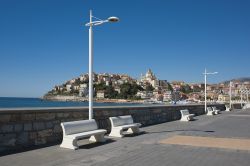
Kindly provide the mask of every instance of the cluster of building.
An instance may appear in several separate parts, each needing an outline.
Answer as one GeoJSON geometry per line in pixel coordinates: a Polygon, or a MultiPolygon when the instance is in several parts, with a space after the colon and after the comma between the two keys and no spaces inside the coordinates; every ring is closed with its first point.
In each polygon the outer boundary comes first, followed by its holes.
{"type": "MultiPolygon", "coordinates": [[[[85,74],[78,77],[65,82],[64,84],[57,86],[54,87],[52,91],[52,93],[58,94],[58,91],[60,95],[60,92],[64,94],[72,94],[76,95],[77,94],[82,97],[87,97],[88,95],[88,86],[89,78],[88,74],[85,74]]],[[[93,76],[93,80],[94,84],[98,84],[102,83],[106,85],[107,86],[111,85],[115,88],[113,89],[119,93],[120,93],[120,85],[124,84],[125,83],[131,83],[134,81],[130,76],[123,74],[110,74],[106,73],[100,74],[95,74],[94,72],[93,76]]],[[[104,96],[104,92],[102,91],[98,91],[97,93],[97,97],[99,98],[103,98],[104,96]]]]}
{"type": "Polygon", "coordinates": [[[230,99],[230,92],[233,100],[240,100],[242,97],[242,99],[247,101],[249,97],[248,96],[250,88],[250,81],[245,81],[243,82],[239,80],[232,80],[234,81],[224,83],[209,85],[207,87],[207,95],[210,100],[217,101],[229,101],[230,99]],[[230,90],[231,89],[231,93],[230,90]],[[230,87],[231,85],[231,88],[230,87]]]}
{"type": "MultiPolygon", "coordinates": [[[[144,76],[142,73],[140,79],[134,79],[129,76],[125,74],[110,74],[106,73],[100,74],[94,74],[93,78],[94,84],[98,84],[102,83],[108,86],[112,86],[117,93],[121,92],[120,86],[125,83],[135,83],[140,86],[145,90],[138,91],[136,96],[144,100],[164,101],[167,102],[183,100],[188,100],[193,102],[197,102],[204,101],[204,91],[205,87],[204,83],[186,83],[183,81],[175,81],[169,82],[166,80],[159,80],[152,71],[153,70],[149,69],[144,76]],[[148,85],[152,88],[147,89],[148,85]]],[[[58,94],[62,94],[78,95],[82,97],[88,97],[88,73],[77,78],[70,80],[59,86],[55,86],[51,93],[58,94]]],[[[208,100],[215,101],[229,101],[230,85],[228,81],[224,83],[214,84],[207,84],[207,96],[208,100]]],[[[231,90],[232,98],[236,100],[239,98],[244,90],[250,89],[250,82],[248,81],[243,82],[236,80],[231,82],[231,90]]],[[[105,98],[105,91],[101,90],[96,92],[96,97],[101,99],[105,98]]],[[[248,99],[248,92],[243,94],[247,94],[248,99]]]]}

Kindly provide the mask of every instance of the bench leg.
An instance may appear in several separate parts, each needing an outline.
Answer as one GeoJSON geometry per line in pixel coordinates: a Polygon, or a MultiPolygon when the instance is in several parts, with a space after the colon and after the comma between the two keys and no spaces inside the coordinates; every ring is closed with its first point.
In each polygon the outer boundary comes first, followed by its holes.
{"type": "Polygon", "coordinates": [[[180,121],[189,121],[189,120],[188,116],[183,116],[180,121]]]}
{"type": "Polygon", "coordinates": [[[189,116],[187,117],[188,121],[193,121],[194,120],[194,116],[189,116]]]}
{"type": "Polygon", "coordinates": [[[71,149],[75,150],[78,149],[77,140],[76,139],[64,138],[63,139],[63,140],[60,146],[60,147],[65,148],[71,149]]]}
{"type": "Polygon", "coordinates": [[[207,112],[207,115],[213,115],[215,114],[211,111],[207,112]]]}
{"type": "Polygon", "coordinates": [[[140,132],[139,127],[131,127],[133,128],[129,128],[127,132],[128,133],[139,133],[140,132]]]}
{"type": "Polygon", "coordinates": [[[104,134],[97,134],[99,135],[94,135],[89,138],[89,141],[92,142],[104,142],[107,140],[104,138],[104,134]]]}
{"type": "Polygon", "coordinates": [[[121,138],[124,137],[123,132],[122,134],[122,129],[114,128],[112,128],[111,131],[112,132],[108,135],[112,137],[117,137],[121,138]]]}

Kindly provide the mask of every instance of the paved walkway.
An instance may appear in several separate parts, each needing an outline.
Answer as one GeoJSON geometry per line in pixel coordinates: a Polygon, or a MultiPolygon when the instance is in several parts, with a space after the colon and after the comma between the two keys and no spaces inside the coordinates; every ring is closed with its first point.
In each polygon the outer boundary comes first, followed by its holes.
{"type": "Polygon", "coordinates": [[[6,156],[0,157],[0,165],[3,166],[50,166],[54,165],[67,166],[89,166],[91,165],[98,166],[166,166],[164,165],[177,166],[185,165],[194,166],[212,166],[216,165],[239,166],[249,166],[250,160],[250,151],[237,148],[231,149],[226,147],[216,146],[195,146],[182,144],[181,142],[175,144],[161,143],[165,140],[171,139],[172,137],[199,138],[204,137],[210,140],[214,140],[211,138],[220,138],[228,140],[241,140],[248,142],[250,139],[250,110],[237,110],[230,112],[222,112],[222,114],[215,116],[208,116],[204,115],[196,117],[196,120],[191,122],[183,122],[177,121],[160,124],[142,128],[145,133],[137,136],[129,136],[122,139],[113,139],[104,144],[87,144],[86,140],[81,141],[82,145],[79,150],[75,151],[59,148],[59,146],[54,146],[6,156]]]}

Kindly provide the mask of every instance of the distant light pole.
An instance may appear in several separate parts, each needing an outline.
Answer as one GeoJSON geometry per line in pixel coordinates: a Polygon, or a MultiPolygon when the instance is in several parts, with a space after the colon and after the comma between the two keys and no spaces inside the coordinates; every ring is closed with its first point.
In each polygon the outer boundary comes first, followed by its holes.
{"type": "Polygon", "coordinates": [[[208,73],[206,69],[205,68],[205,72],[202,74],[204,74],[205,84],[205,112],[207,112],[207,75],[211,75],[218,74],[218,72],[208,73]]]}
{"type": "Polygon", "coordinates": [[[243,106],[243,91],[242,87],[240,91],[241,93],[241,109],[243,106]]]}
{"type": "Polygon", "coordinates": [[[174,93],[174,103],[176,106],[177,99],[176,98],[177,92],[175,88],[174,93]]]}
{"type": "Polygon", "coordinates": [[[243,107],[243,94],[247,95],[245,96],[247,99],[246,98],[245,103],[249,103],[249,91],[246,87],[244,90],[242,86],[240,89],[241,97],[241,107],[243,107]]]}
{"type": "Polygon", "coordinates": [[[244,102],[249,103],[249,91],[250,93],[249,89],[245,88],[246,89],[242,92],[245,93],[246,97],[246,101],[244,102]]]}
{"type": "Polygon", "coordinates": [[[85,26],[89,26],[89,119],[93,119],[93,32],[92,27],[95,26],[100,25],[107,22],[116,22],[120,20],[116,17],[109,17],[108,19],[104,20],[98,18],[93,16],[92,14],[92,10],[90,10],[90,19],[89,23],[85,24],[85,26]],[[92,21],[92,18],[95,18],[96,20],[97,21],[92,21]]]}
{"type": "Polygon", "coordinates": [[[249,103],[249,90],[247,88],[247,103],[249,103]]]}
{"type": "Polygon", "coordinates": [[[230,81],[229,87],[230,86],[229,90],[230,98],[229,108],[231,109],[232,103],[232,82],[230,81]]]}

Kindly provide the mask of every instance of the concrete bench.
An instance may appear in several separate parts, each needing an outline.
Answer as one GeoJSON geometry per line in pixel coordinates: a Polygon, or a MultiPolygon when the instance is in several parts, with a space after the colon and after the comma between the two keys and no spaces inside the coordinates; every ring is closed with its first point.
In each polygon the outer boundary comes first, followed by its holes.
{"type": "Polygon", "coordinates": [[[104,135],[107,131],[103,129],[98,129],[98,127],[95,120],[93,119],[91,120],[84,120],[67,122],[61,123],[62,128],[63,132],[63,140],[60,146],[60,147],[72,149],[76,150],[78,147],[77,140],[90,137],[89,141],[94,142],[105,142],[104,135]]]}
{"type": "Polygon", "coordinates": [[[110,117],[111,127],[111,134],[110,132],[109,136],[114,137],[123,137],[124,135],[124,130],[127,130],[127,133],[138,133],[140,132],[139,127],[142,125],[139,123],[134,123],[131,115],[128,115],[126,116],[110,117]]]}
{"type": "Polygon", "coordinates": [[[216,115],[219,114],[220,114],[220,110],[215,107],[212,107],[213,110],[216,115]]]}
{"type": "Polygon", "coordinates": [[[190,114],[189,111],[190,110],[185,109],[187,110],[180,110],[181,114],[182,118],[181,116],[181,121],[188,121],[193,120],[194,114],[190,114]]]}
{"type": "Polygon", "coordinates": [[[213,107],[207,107],[207,115],[215,115],[215,111],[211,108],[213,107]]]}
{"type": "Polygon", "coordinates": [[[244,105],[242,109],[246,109],[250,108],[250,104],[248,103],[244,105]]]}
{"type": "Polygon", "coordinates": [[[231,111],[232,110],[229,105],[225,105],[226,109],[225,111],[231,111]]]}

